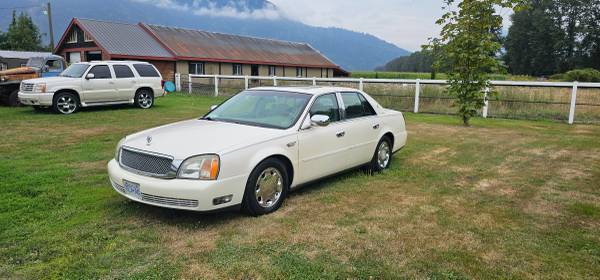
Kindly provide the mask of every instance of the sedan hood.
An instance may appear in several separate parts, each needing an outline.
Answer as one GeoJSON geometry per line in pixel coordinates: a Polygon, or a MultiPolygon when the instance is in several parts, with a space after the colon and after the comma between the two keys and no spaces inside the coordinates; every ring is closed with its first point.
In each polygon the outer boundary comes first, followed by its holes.
{"type": "Polygon", "coordinates": [[[122,145],[138,149],[172,156],[176,159],[185,159],[191,156],[208,153],[212,153],[221,154],[250,145],[290,134],[284,130],[266,128],[223,122],[203,120],[188,120],[147,130],[128,136],[122,145]]]}

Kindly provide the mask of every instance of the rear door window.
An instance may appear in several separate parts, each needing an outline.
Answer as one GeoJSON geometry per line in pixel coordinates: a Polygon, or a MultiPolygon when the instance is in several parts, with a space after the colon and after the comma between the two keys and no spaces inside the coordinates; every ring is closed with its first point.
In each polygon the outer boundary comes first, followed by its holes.
{"type": "Polygon", "coordinates": [[[345,117],[346,119],[350,119],[357,118],[365,116],[375,115],[375,112],[373,108],[365,98],[360,94],[356,92],[342,92],[341,94],[344,105],[345,117]]]}
{"type": "Polygon", "coordinates": [[[133,66],[138,73],[140,77],[160,77],[159,73],[156,70],[152,65],[146,64],[134,64],[133,66]]]}
{"type": "Polygon", "coordinates": [[[115,73],[116,78],[133,78],[134,76],[134,74],[132,70],[126,65],[113,65],[113,69],[115,73]]]}

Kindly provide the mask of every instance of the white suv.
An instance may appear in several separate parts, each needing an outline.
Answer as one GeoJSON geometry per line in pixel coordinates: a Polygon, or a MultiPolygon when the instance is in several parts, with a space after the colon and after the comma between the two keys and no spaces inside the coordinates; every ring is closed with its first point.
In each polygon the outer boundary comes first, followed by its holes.
{"type": "Polygon", "coordinates": [[[57,113],[70,114],[76,111],[80,107],[121,104],[134,104],[139,107],[145,109],[152,107],[156,96],[162,95],[164,82],[159,72],[152,64],[146,62],[132,61],[93,61],[72,64],[57,77],[52,77],[24,80],[21,84],[18,96],[21,104],[33,106],[36,110],[47,107],[52,107],[57,113]]]}

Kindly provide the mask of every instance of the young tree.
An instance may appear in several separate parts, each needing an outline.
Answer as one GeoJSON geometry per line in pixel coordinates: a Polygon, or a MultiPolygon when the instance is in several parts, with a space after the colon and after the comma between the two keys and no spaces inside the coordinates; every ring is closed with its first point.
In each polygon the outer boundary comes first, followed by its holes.
{"type": "Polygon", "coordinates": [[[15,11],[13,11],[11,24],[9,25],[8,30],[4,35],[4,39],[0,41],[0,48],[9,50],[30,51],[37,51],[46,50],[46,47],[42,46],[41,41],[41,36],[38,27],[33,22],[31,18],[25,12],[17,16],[15,11]]]}
{"type": "Polygon", "coordinates": [[[496,7],[512,9],[522,3],[518,0],[464,0],[457,4],[452,0],[445,0],[445,5],[448,10],[436,23],[443,26],[437,46],[441,49],[441,60],[448,70],[448,92],[457,98],[458,113],[465,125],[470,126],[470,120],[484,105],[484,90],[489,87],[489,74],[501,70],[501,65],[497,58],[501,45],[498,34],[502,26],[502,16],[496,12],[496,7]],[[457,11],[453,10],[456,4],[457,11]]]}

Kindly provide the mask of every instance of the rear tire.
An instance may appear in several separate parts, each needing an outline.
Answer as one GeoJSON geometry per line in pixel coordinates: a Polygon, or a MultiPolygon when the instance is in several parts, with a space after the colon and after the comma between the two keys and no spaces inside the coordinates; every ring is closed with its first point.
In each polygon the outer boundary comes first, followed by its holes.
{"type": "Polygon", "coordinates": [[[379,172],[389,167],[392,159],[392,143],[389,137],[385,136],[380,139],[370,164],[370,170],[374,172],[379,172]]]}
{"type": "Polygon", "coordinates": [[[273,158],[268,158],[255,167],[248,179],[242,204],[242,207],[245,212],[253,216],[257,216],[267,214],[276,211],[282,204],[286,197],[289,186],[289,178],[284,163],[277,159],[273,158]]]}
{"type": "Polygon", "coordinates": [[[18,89],[14,89],[8,96],[7,101],[7,105],[11,107],[16,107],[20,105],[20,102],[18,98],[18,89]]]}
{"type": "Polygon", "coordinates": [[[152,92],[146,89],[141,89],[136,92],[136,94],[134,99],[135,101],[135,105],[140,108],[144,109],[148,109],[152,107],[154,103],[154,96],[152,92]]]}
{"type": "Polygon", "coordinates": [[[79,108],[79,100],[77,96],[71,93],[67,92],[63,92],[57,94],[54,98],[52,107],[55,112],[61,114],[67,115],[76,112],[79,108]]]}

